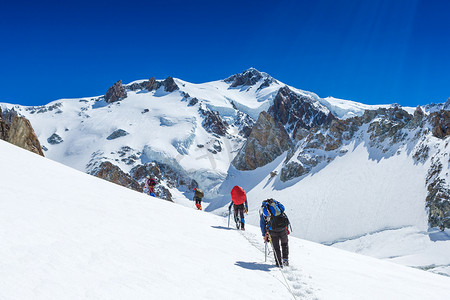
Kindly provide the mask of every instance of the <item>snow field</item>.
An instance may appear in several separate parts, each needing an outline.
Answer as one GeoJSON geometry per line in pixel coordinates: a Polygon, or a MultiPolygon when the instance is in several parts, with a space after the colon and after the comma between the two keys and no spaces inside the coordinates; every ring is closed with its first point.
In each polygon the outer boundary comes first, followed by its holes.
{"type": "Polygon", "coordinates": [[[259,299],[272,293],[287,299],[289,295],[285,288],[267,272],[257,272],[237,266],[236,261],[257,261],[262,258],[258,250],[242,242],[242,236],[220,228],[222,218],[144,195],[91,176],[30,153],[1,141],[1,166],[9,172],[2,172],[0,178],[2,193],[0,204],[0,235],[2,242],[0,246],[0,299],[158,299],[227,299],[234,298],[259,299]],[[259,293],[256,288],[262,284],[269,288],[259,293]],[[241,286],[244,281],[248,289],[232,288],[241,286]]]}
{"type": "Polygon", "coordinates": [[[225,218],[188,208],[141,194],[85,174],[0,141],[0,185],[2,192],[0,206],[0,299],[247,299],[294,299],[287,286],[298,299],[444,299],[450,292],[450,278],[421,271],[290,237],[290,267],[280,271],[269,262],[264,264],[263,244],[260,229],[249,225],[244,233],[226,228],[225,218]]]}

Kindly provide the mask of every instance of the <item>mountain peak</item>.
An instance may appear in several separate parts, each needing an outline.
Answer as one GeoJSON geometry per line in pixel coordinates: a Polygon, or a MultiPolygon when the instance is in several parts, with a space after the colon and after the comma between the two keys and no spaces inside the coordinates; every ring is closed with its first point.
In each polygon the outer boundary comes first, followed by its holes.
{"type": "Polygon", "coordinates": [[[271,83],[275,81],[271,76],[266,73],[258,71],[258,70],[252,67],[249,68],[241,73],[233,75],[225,79],[224,81],[228,83],[231,83],[231,87],[246,86],[252,86],[259,82],[263,78],[266,86],[271,83]]]}

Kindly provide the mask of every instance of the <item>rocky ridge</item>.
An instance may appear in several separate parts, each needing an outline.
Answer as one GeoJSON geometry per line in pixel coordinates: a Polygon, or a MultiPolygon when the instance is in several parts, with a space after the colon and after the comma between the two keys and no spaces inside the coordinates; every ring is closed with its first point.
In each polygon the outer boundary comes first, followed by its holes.
{"type": "Polygon", "coordinates": [[[254,68],[249,68],[249,69],[241,73],[233,75],[225,79],[224,78],[224,82],[230,83],[230,88],[245,87],[249,87],[254,86],[264,78],[263,82],[259,85],[258,90],[262,89],[269,86],[273,83],[277,82],[276,80],[267,74],[259,71],[254,68]]]}
{"type": "Polygon", "coordinates": [[[0,139],[4,140],[10,143],[40,155],[44,156],[42,148],[40,143],[29,120],[25,118],[18,115],[16,111],[10,110],[3,112],[0,107],[0,139]]]}
{"type": "Polygon", "coordinates": [[[268,122],[266,117],[258,119],[246,143],[232,163],[238,170],[251,170],[270,163],[284,151],[288,151],[279,175],[281,181],[287,181],[304,176],[314,171],[318,171],[339,156],[345,155],[347,151],[344,146],[352,142],[365,142],[368,147],[375,149],[386,158],[396,155],[401,148],[406,146],[416,163],[423,163],[431,162],[429,173],[425,182],[428,192],[426,203],[429,215],[429,223],[431,227],[450,228],[450,186],[448,180],[450,144],[450,111],[442,110],[426,115],[419,106],[412,116],[399,106],[364,111],[363,116],[350,118],[343,120],[328,116],[319,118],[316,126],[310,126],[304,123],[299,126],[293,126],[298,121],[288,122],[293,114],[288,115],[289,100],[284,97],[277,108],[272,107],[268,110],[274,117],[274,123],[261,130],[262,125],[268,122]],[[278,139],[268,142],[260,136],[271,136],[270,131],[278,128],[278,139]],[[435,144],[435,149],[430,149],[429,144],[435,144]],[[276,148],[282,144],[286,146],[282,148],[276,148]]]}
{"type": "Polygon", "coordinates": [[[157,81],[153,76],[149,80],[143,81],[139,83],[134,83],[126,85],[125,84],[125,88],[131,91],[137,91],[142,90],[153,91],[159,89],[160,87],[164,87],[164,91],[171,93],[172,92],[179,89],[173,78],[169,76],[165,80],[161,81],[157,81]]]}
{"type": "Polygon", "coordinates": [[[240,150],[232,162],[233,165],[239,170],[253,170],[272,161],[286,151],[291,148],[292,143],[284,127],[280,123],[275,121],[273,117],[268,113],[263,111],[260,114],[258,119],[253,127],[244,147],[240,150]]]}

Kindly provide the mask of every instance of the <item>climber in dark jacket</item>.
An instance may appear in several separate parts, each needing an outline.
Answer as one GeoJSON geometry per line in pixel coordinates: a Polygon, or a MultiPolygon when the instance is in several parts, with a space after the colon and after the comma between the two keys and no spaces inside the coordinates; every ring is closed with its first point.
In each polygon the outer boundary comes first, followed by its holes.
{"type": "Polygon", "coordinates": [[[288,258],[289,254],[288,240],[289,228],[288,230],[289,221],[285,213],[285,207],[279,202],[273,199],[268,199],[263,202],[260,211],[260,228],[265,242],[271,242],[274,252],[275,262],[278,267],[289,266],[289,262],[288,258]],[[280,251],[280,242],[281,244],[281,251],[280,251]]]}
{"type": "Polygon", "coordinates": [[[202,208],[201,203],[204,196],[204,194],[202,190],[198,188],[195,188],[194,191],[195,191],[194,196],[195,203],[196,207],[198,210],[202,210],[202,208]]]}

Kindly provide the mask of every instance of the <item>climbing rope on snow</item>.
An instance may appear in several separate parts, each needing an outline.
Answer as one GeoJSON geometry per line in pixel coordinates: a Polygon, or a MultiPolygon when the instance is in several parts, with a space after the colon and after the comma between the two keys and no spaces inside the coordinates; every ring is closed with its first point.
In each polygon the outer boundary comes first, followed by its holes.
{"type": "MultiPolygon", "coordinates": [[[[280,281],[287,289],[290,294],[291,294],[294,300],[298,300],[297,299],[290,286],[281,268],[279,268],[280,273],[281,272],[284,282],[280,281]]],[[[237,231],[253,246],[260,251],[262,251],[263,250],[259,249],[257,245],[252,241],[244,234],[246,232],[243,232],[240,230],[237,231]]],[[[269,233],[269,238],[272,250],[275,254],[271,238],[269,233]]],[[[277,256],[275,255],[274,255],[275,257],[277,256]]],[[[280,266],[279,262],[278,263],[280,266]]]]}
{"type": "MultiPolygon", "coordinates": [[[[279,260],[278,256],[276,254],[273,244],[271,236],[269,232],[267,232],[268,236],[268,239],[271,245],[272,249],[272,252],[273,250],[277,265],[282,266],[282,265],[279,260]]],[[[293,296],[294,300],[296,300],[296,298],[285,276],[282,270],[282,268],[279,268],[280,271],[286,284],[286,286],[290,294],[293,296]]]]}

